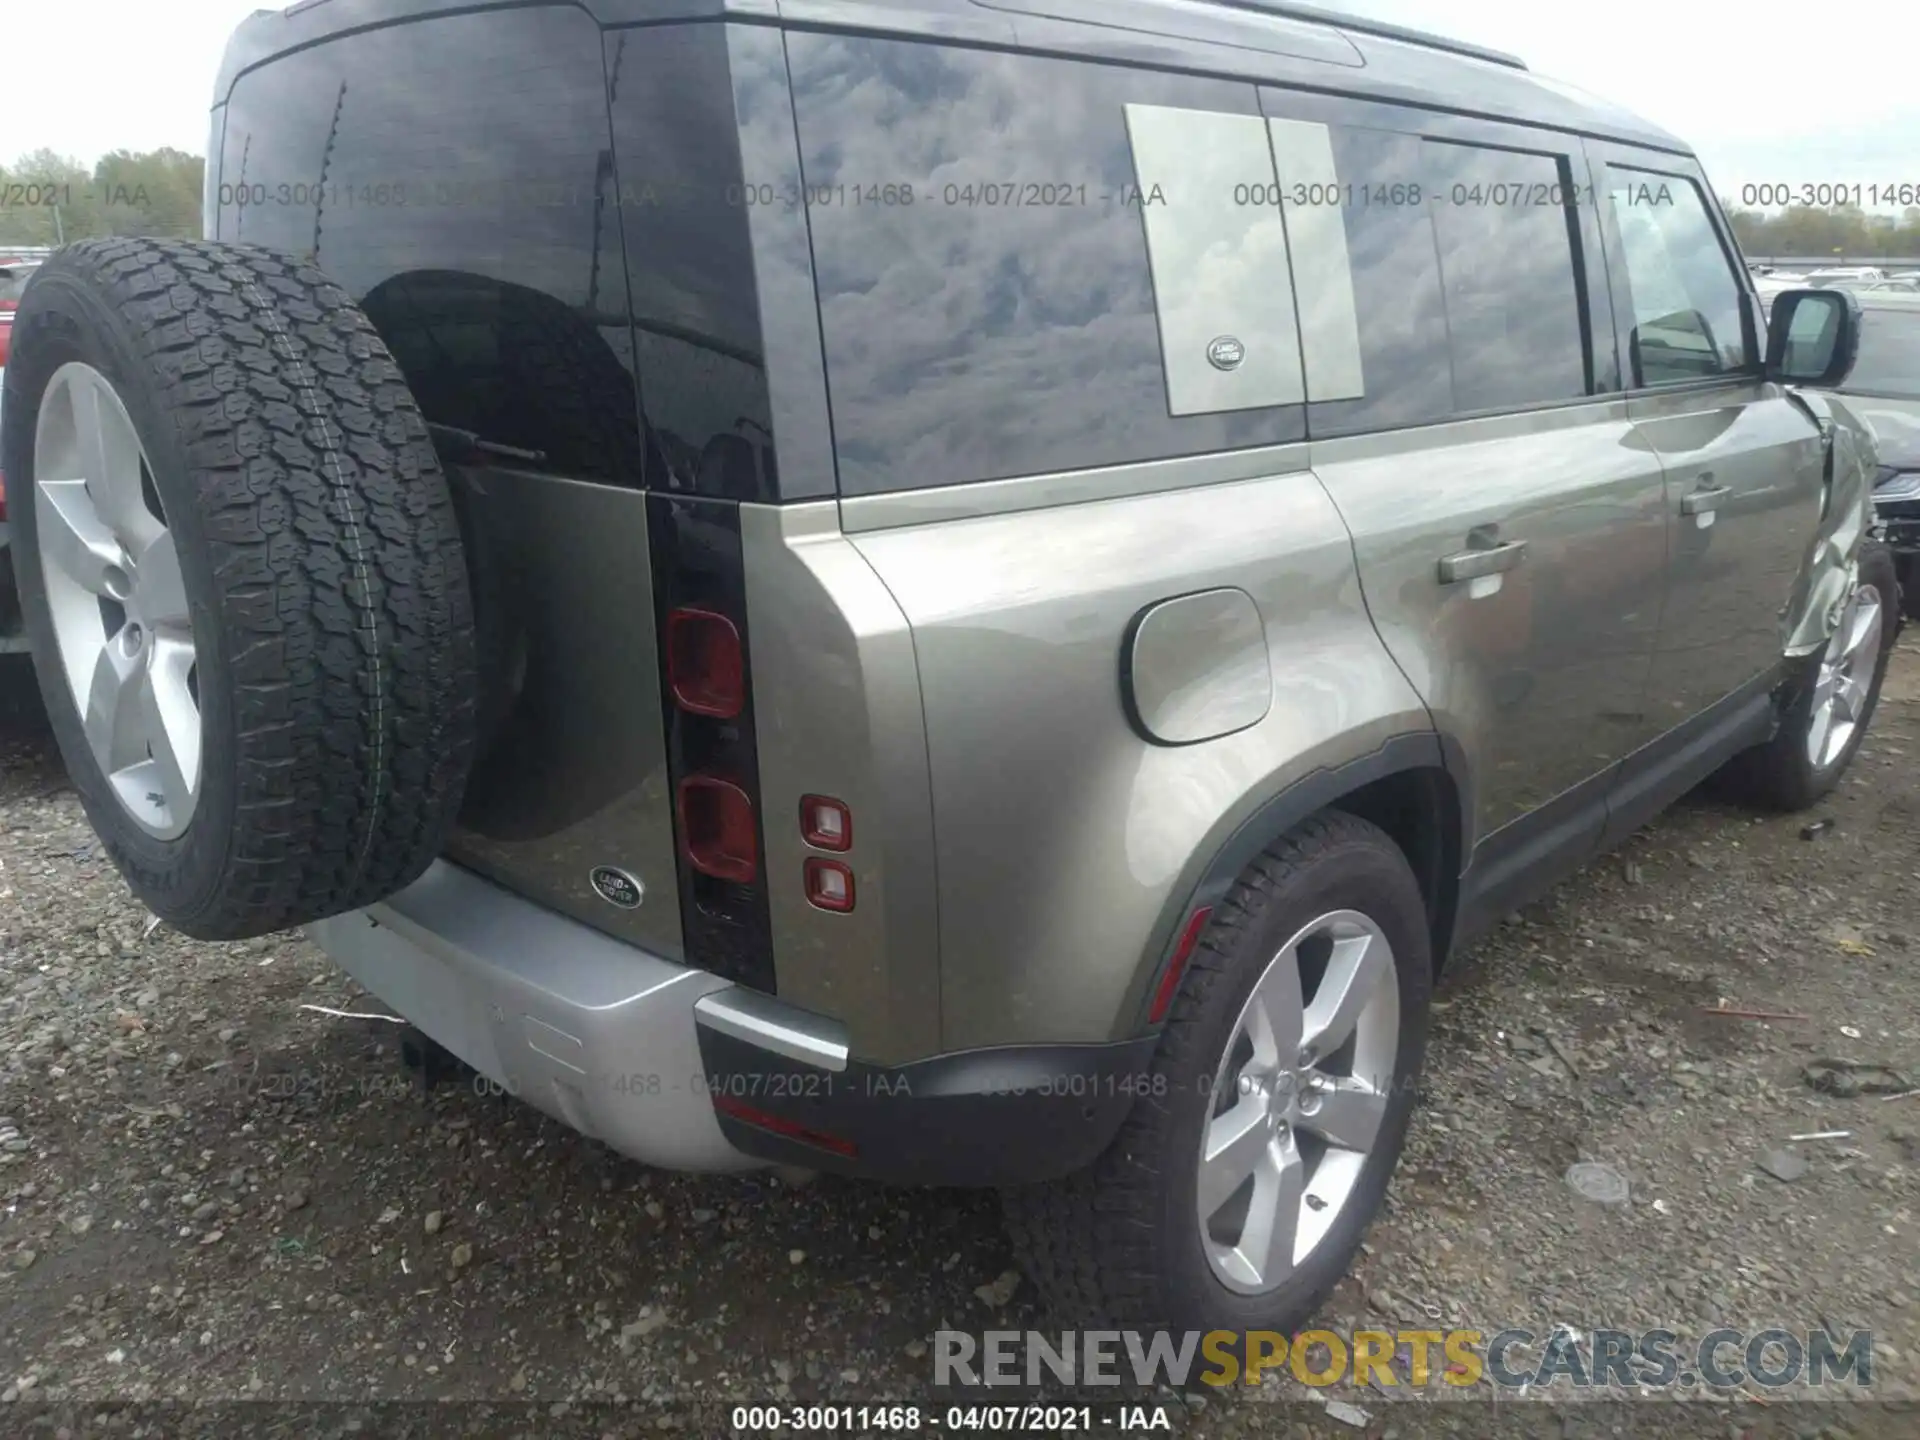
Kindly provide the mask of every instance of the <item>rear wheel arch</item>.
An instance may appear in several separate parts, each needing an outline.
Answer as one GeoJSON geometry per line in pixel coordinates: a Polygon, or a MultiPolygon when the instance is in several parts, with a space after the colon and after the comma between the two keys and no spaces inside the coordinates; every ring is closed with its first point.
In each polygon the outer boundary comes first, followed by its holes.
{"type": "Polygon", "coordinates": [[[1219,902],[1261,853],[1309,820],[1333,810],[1350,814],[1376,825],[1401,849],[1419,882],[1427,910],[1436,972],[1444,966],[1453,933],[1461,869],[1467,849],[1466,817],[1472,813],[1461,793],[1459,760],[1446,738],[1432,731],[1394,736],[1369,755],[1313,771],[1269,797],[1220,844],[1196,883],[1178,894],[1162,917],[1136,989],[1138,1025],[1152,1028],[1147,1016],[1192,915],[1219,902]]]}

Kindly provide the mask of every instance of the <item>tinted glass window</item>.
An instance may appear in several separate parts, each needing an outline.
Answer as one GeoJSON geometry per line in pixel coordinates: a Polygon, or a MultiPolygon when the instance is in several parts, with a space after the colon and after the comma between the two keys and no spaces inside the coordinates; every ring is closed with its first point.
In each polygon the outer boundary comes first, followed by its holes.
{"type": "MultiPolygon", "coordinates": [[[[1443,420],[1455,412],[1454,381],[1447,359],[1447,321],[1432,219],[1429,215],[1421,140],[1411,135],[1339,125],[1330,127],[1336,182],[1337,218],[1343,228],[1359,347],[1360,397],[1311,403],[1309,432],[1323,438],[1443,420]]],[[[1302,213],[1324,218],[1328,187],[1296,184],[1286,153],[1281,149],[1281,192],[1295,233],[1302,213]]]]}
{"type": "Polygon", "coordinates": [[[1455,407],[1464,413],[1570,400],[1588,393],[1586,346],[1581,326],[1581,298],[1565,201],[1570,193],[1557,159],[1546,155],[1429,141],[1425,146],[1429,206],[1436,234],[1455,407]]]}
{"type": "Polygon", "coordinates": [[[612,118],[640,386],[654,462],[649,485],[749,501],[776,499],[771,424],[757,293],[736,121],[734,77],[730,73],[725,26],[687,24],[614,31],[606,40],[612,118]]]}
{"type": "Polygon", "coordinates": [[[216,198],[220,239],[255,242],[314,258],[363,304],[394,352],[428,418],[537,455],[531,463],[580,477],[640,484],[642,452],[599,28],[580,10],[542,8],[442,17],[341,39],[287,56],[240,79],[229,102],[216,198]]]}
{"type": "Polygon", "coordinates": [[[1129,103],[1257,115],[1249,86],[1041,58],[796,32],[788,37],[842,491],[857,494],[1127,462],[1288,441],[1304,436],[1304,405],[1174,415],[1170,411],[1143,214],[1125,116],[1129,103]]]}
{"type": "Polygon", "coordinates": [[[1841,391],[1920,400],[1920,309],[1873,308],[1863,312],[1859,349],[1854,367],[1841,391]]]}
{"type": "Polygon", "coordinates": [[[1632,321],[1630,348],[1635,385],[1649,386],[1693,380],[1742,369],[1747,365],[1739,281],[1713,226],[1701,192],[1686,178],[1609,166],[1607,203],[1619,240],[1632,321]]]}

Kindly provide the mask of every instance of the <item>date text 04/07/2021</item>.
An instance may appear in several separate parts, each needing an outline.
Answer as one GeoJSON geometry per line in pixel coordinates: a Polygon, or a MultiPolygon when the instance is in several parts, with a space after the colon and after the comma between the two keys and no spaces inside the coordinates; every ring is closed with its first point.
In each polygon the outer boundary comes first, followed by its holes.
{"type": "MultiPolygon", "coordinates": [[[[738,1098],[829,1098],[837,1095],[905,1099],[914,1096],[912,1076],[897,1072],[864,1072],[849,1074],[812,1071],[733,1071],[676,1076],[655,1072],[623,1072],[597,1077],[598,1083],[615,1093],[632,1097],[691,1094],[738,1098]]],[[[1034,1097],[1079,1100],[1120,1095],[1162,1097],[1179,1086],[1162,1073],[1112,1073],[1067,1072],[990,1084],[977,1093],[990,1098],[1034,1097]]],[[[517,1085],[475,1072],[472,1083],[477,1094],[517,1094],[517,1085]]],[[[1203,1092],[1211,1088],[1207,1077],[1198,1086],[1203,1092]]]]}
{"type": "Polygon", "coordinates": [[[1166,1404],[1060,1404],[962,1402],[942,1406],[892,1405],[735,1405],[729,1416],[730,1428],[735,1435],[920,1433],[924,1429],[944,1434],[963,1432],[1054,1435],[1068,1434],[1173,1432],[1174,1422],[1166,1404]]]}

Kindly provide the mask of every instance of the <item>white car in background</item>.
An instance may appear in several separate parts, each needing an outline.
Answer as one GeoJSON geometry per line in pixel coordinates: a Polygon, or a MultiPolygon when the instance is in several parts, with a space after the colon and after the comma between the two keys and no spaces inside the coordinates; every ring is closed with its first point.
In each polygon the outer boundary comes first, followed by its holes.
{"type": "Polygon", "coordinates": [[[1863,266],[1842,266],[1817,269],[1807,274],[1803,282],[1807,287],[1820,288],[1833,284],[1851,285],[1882,280],[1887,277],[1879,267],[1863,266]]]}

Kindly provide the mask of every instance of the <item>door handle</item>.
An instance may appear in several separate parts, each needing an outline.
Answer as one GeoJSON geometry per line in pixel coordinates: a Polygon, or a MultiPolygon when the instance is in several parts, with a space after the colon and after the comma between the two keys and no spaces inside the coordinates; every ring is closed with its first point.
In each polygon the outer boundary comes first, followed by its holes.
{"type": "Polygon", "coordinates": [[[1697,515],[1712,512],[1722,500],[1732,493],[1732,487],[1711,487],[1696,490],[1684,496],[1681,502],[1681,514],[1686,515],[1697,515]]]}
{"type": "Polygon", "coordinates": [[[1485,548],[1473,549],[1443,558],[1438,562],[1439,580],[1443,585],[1505,572],[1514,569],[1524,558],[1527,548],[1526,541],[1513,540],[1485,548]]]}

